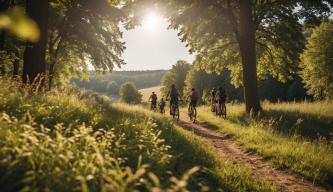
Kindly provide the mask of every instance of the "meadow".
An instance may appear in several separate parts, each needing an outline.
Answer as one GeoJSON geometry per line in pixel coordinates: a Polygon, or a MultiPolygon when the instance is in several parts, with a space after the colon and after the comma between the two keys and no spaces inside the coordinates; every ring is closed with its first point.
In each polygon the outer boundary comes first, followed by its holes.
{"type": "Polygon", "coordinates": [[[276,167],[285,170],[300,174],[310,179],[314,183],[326,185],[331,185],[333,180],[333,103],[328,101],[321,102],[279,103],[274,104],[266,102],[263,102],[262,106],[264,110],[260,116],[260,118],[249,120],[245,113],[243,104],[233,105],[227,105],[228,109],[228,116],[226,120],[215,117],[210,111],[209,107],[200,107],[198,112],[200,120],[208,123],[212,129],[215,129],[231,136],[243,148],[248,151],[262,155],[276,167]]]}
{"type": "Polygon", "coordinates": [[[212,147],[190,132],[185,131],[167,118],[146,110],[139,106],[132,106],[124,104],[113,104],[106,98],[91,95],[73,90],[42,93],[34,93],[5,80],[1,80],[0,93],[0,108],[1,112],[0,121],[0,168],[1,172],[0,181],[0,188],[4,191],[109,191],[241,191],[276,191],[275,186],[251,176],[250,171],[235,162],[220,159],[216,156],[212,147]]]}

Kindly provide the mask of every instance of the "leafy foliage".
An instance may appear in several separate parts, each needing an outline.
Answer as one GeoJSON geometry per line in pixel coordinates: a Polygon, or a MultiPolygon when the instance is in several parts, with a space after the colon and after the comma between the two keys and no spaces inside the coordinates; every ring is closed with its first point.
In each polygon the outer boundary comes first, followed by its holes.
{"type": "Polygon", "coordinates": [[[117,2],[104,0],[93,1],[79,0],[55,0],[51,2],[51,9],[48,48],[48,67],[50,76],[55,77],[60,82],[75,74],[78,75],[83,72],[87,73],[88,63],[90,64],[98,71],[112,70],[116,66],[121,67],[124,63],[120,56],[125,48],[124,43],[119,39],[123,36],[119,28],[119,22],[125,17],[117,6],[117,2]]]}
{"type": "Polygon", "coordinates": [[[133,104],[137,104],[141,102],[142,97],[141,93],[137,90],[135,85],[133,83],[129,82],[122,84],[119,91],[120,101],[123,102],[133,104]]]}
{"type": "Polygon", "coordinates": [[[31,41],[35,42],[39,40],[39,34],[40,36],[39,30],[37,24],[24,13],[24,9],[21,7],[16,6],[16,7],[10,9],[5,12],[0,14],[0,29],[2,30],[6,29],[20,38],[31,41]]]}
{"type": "Polygon", "coordinates": [[[163,95],[166,95],[172,84],[176,84],[175,85],[178,90],[180,94],[180,96],[183,96],[184,93],[183,93],[185,85],[185,82],[186,76],[188,72],[191,68],[191,65],[185,61],[179,60],[176,64],[172,66],[172,69],[167,72],[163,77],[161,81],[161,86],[162,86],[161,90],[163,95]]]}
{"type": "Polygon", "coordinates": [[[324,22],[317,28],[313,32],[307,43],[306,48],[304,52],[301,57],[302,61],[301,69],[301,77],[302,77],[309,94],[314,95],[315,98],[322,99],[333,99],[333,21],[328,22],[324,22]]]}
{"type": "Polygon", "coordinates": [[[192,68],[188,73],[186,77],[185,84],[185,93],[189,93],[191,89],[191,88],[195,88],[198,92],[201,97],[201,101],[204,102],[210,102],[210,92],[215,86],[215,88],[222,87],[225,89],[228,96],[228,101],[237,100],[242,101],[243,99],[243,90],[240,88],[235,88],[230,82],[231,78],[230,77],[230,72],[226,70],[225,70],[220,74],[212,73],[210,74],[203,70],[199,70],[195,68],[192,68]]]}

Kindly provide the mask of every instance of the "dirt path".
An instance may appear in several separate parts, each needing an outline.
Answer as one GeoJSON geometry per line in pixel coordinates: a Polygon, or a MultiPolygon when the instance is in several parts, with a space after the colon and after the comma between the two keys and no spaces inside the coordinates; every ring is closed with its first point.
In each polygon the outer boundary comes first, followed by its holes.
{"type": "MultiPolygon", "coordinates": [[[[235,143],[233,139],[227,135],[221,133],[221,132],[210,129],[208,125],[204,123],[199,121],[195,125],[187,119],[185,120],[179,120],[180,125],[190,131],[192,131],[197,135],[203,138],[208,142],[212,144],[218,153],[222,158],[228,158],[235,159],[241,164],[249,168],[254,176],[259,179],[265,179],[270,182],[271,182],[280,188],[280,191],[297,192],[313,192],[326,191],[323,187],[314,186],[311,182],[298,175],[289,173],[285,171],[275,169],[272,165],[265,161],[264,158],[255,154],[245,152],[238,147],[235,143]]],[[[186,117],[186,113],[182,112],[181,117],[182,118],[186,117]]]]}

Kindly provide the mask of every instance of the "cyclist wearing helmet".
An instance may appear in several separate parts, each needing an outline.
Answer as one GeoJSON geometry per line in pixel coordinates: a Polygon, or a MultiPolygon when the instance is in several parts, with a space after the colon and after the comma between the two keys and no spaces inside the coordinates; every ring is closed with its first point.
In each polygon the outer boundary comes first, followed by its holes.
{"type": "Polygon", "coordinates": [[[152,93],[149,98],[149,101],[151,101],[151,109],[156,109],[157,102],[157,98],[158,99],[156,94],[154,93],[156,92],[152,92],[152,93]]]}
{"type": "Polygon", "coordinates": [[[215,96],[216,98],[216,102],[217,100],[218,104],[225,104],[226,100],[226,94],[225,90],[221,87],[219,87],[218,91],[217,91],[215,96]]]}
{"type": "Polygon", "coordinates": [[[199,100],[199,95],[197,91],[196,92],[195,88],[192,88],[190,94],[189,93],[188,97],[190,100],[189,106],[188,109],[190,109],[190,105],[191,106],[195,108],[197,104],[198,98],[199,100]]]}
{"type": "Polygon", "coordinates": [[[166,95],[167,100],[169,96],[170,98],[170,115],[172,115],[171,107],[173,103],[174,104],[177,106],[178,106],[179,93],[178,90],[174,84],[172,84],[169,91],[168,92],[167,97],[166,95]]]}
{"type": "Polygon", "coordinates": [[[215,112],[215,105],[216,97],[215,99],[216,95],[217,92],[215,86],[211,91],[210,95],[211,107],[211,111],[214,112],[215,112]]]}

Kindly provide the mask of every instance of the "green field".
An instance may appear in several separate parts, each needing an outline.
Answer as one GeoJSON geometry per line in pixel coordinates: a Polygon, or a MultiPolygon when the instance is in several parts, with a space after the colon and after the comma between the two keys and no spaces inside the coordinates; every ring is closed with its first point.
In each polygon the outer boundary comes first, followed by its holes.
{"type": "Polygon", "coordinates": [[[0,108],[2,112],[0,120],[1,127],[0,136],[0,154],[1,158],[0,167],[1,172],[0,181],[0,188],[5,191],[37,190],[66,191],[132,191],[137,190],[142,191],[159,190],[182,191],[186,189],[193,191],[203,190],[218,191],[275,191],[275,187],[262,180],[252,177],[249,170],[234,162],[220,159],[215,155],[214,150],[201,139],[189,132],[185,131],[166,118],[148,111],[139,106],[131,106],[123,104],[112,104],[106,99],[69,91],[65,92],[35,93],[30,93],[9,82],[2,81],[0,88],[0,108]]]}
{"type": "Polygon", "coordinates": [[[199,119],[210,124],[212,128],[217,129],[224,133],[229,134],[235,139],[237,143],[247,150],[254,152],[263,156],[277,167],[289,170],[305,176],[309,178],[315,183],[330,183],[333,178],[333,139],[332,135],[333,131],[333,102],[316,102],[314,103],[305,102],[301,103],[281,103],[277,104],[263,103],[263,107],[264,111],[261,118],[256,120],[249,120],[245,114],[243,105],[228,105],[228,118],[225,120],[215,117],[210,111],[209,107],[199,107],[199,119]]]}

